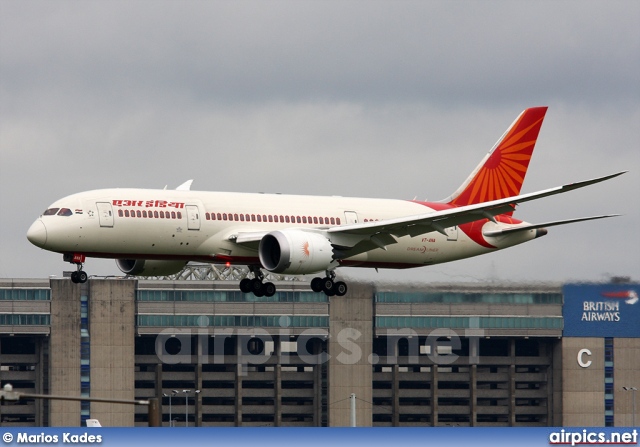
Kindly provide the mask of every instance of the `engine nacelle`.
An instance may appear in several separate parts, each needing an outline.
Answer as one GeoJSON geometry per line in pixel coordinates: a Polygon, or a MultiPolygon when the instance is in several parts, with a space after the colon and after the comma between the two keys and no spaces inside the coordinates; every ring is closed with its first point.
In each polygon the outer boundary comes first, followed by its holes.
{"type": "Polygon", "coordinates": [[[125,274],[135,276],[166,276],[180,272],[185,266],[187,262],[185,261],[173,261],[151,260],[141,260],[117,259],[116,263],[119,269],[125,274]]]}
{"type": "Polygon", "coordinates": [[[266,270],[274,273],[297,274],[308,274],[327,270],[333,260],[333,250],[330,242],[323,234],[298,230],[271,231],[260,240],[259,251],[259,258],[262,265],[266,270]]]}

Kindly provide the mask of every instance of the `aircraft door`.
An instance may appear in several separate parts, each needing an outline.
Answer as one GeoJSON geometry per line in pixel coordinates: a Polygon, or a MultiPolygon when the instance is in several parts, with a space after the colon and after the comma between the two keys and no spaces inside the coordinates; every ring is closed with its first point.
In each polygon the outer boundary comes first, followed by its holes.
{"type": "Polygon", "coordinates": [[[109,202],[97,202],[96,204],[98,211],[98,215],[99,219],[100,227],[113,227],[114,223],[114,219],[112,207],[109,202]]]}
{"type": "Polygon", "coordinates": [[[447,234],[447,241],[457,241],[458,239],[458,226],[452,226],[454,227],[449,227],[444,230],[447,234]]]}
{"type": "Polygon", "coordinates": [[[356,212],[352,211],[345,211],[345,220],[346,224],[353,224],[358,223],[358,217],[356,212]]]}
{"type": "Polygon", "coordinates": [[[199,209],[197,205],[186,205],[186,211],[188,223],[188,230],[199,230],[200,226],[199,209]]]}

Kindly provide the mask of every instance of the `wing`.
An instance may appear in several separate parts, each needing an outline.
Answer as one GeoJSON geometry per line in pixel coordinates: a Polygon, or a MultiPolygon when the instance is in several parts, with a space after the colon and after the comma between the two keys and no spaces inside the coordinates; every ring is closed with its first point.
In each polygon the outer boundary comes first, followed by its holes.
{"type": "MultiPolygon", "coordinates": [[[[495,222],[495,216],[513,211],[518,204],[550,196],[567,192],[614,178],[626,172],[624,171],[615,174],[544,190],[512,197],[422,214],[378,221],[338,226],[324,230],[304,230],[319,232],[326,236],[331,242],[334,248],[334,255],[336,259],[344,259],[377,248],[385,249],[386,246],[397,243],[397,239],[406,235],[413,237],[437,231],[446,235],[446,228],[483,219],[488,219],[495,222]]],[[[230,236],[228,239],[251,249],[257,250],[260,241],[269,231],[239,232],[230,236]]],[[[608,217],[611,216],[597,216],[590,218],[573,219],[569,221],[550,222],[545,226],[550,226],[577,221],[608,217]]],[[[525,227],[526,229],[539,228],[539,225],[525,227]]]]}
{"type": "Polygon", "coordinates": [[[492,201],[423,214],[379,221],[335,227],[326,231],[329,238],[334,245],[336,257],[342,259],[377,248],[383,248],[397,242],[397,238],[408,235],[412,237],[436,231],[446,235],[446,228],[483,219],[495,220],[494,216],[514,211],[516,205],[546,197],[567,192],[614,178],[626,172],[624,171],[615,174],[540,191],[492,201]]]}

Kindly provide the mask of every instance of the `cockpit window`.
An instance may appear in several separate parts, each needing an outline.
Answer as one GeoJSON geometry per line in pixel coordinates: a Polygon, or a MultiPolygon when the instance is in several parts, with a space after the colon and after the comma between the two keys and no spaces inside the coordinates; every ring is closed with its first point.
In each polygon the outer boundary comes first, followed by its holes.
{"type": "Polygon", "coordinates": [[[66,208],[61,208],[57,214],[59,216],[71,216],[73,213],[70,209],[66,208]]]}
{"type": "Polygon", "coordinates": [[[54,215],[59,212],[59,208],[49,208],[51,209],[47,209],[43,214],[45,216],[50,215],[54,215]]]}

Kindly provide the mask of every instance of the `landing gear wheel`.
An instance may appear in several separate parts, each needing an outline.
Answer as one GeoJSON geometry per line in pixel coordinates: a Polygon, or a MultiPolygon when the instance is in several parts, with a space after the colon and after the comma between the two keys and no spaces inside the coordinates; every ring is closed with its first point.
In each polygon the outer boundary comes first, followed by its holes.
{"type": "Polygon", "coordinates": [[[79,270],[71,273],[71,281],[74,283],[86,283],[88,279],[88,276],[85,271],[79,270]]]}
{"type": "Polygon", "coordinates": [[[316,277],[312,279],[311,284],[311,288],[314,292],[318,293],[323,291],[323,279],[319,277],[316,277]]]}
{"type": "Polygon", "coordinates": [[[334,287],[334,283],[332,279],[328,277],[327,277],[323,279],[322,280],[322,288],[324,292],[327,296],[334,296],[335,294],[334,287]]]}
{"type": "Polygon", "coordinates": [[[268,282],[263,285],[264,295],[264,296],[269,297],[275,295],[276,291],[276,287],[272,282],[268,282]]]}
{"type": "Polygon", "coordinates": [[[240,282],[239,286],[242,293],[249,293],[252,291],[251,280],[252,279],[247,278],[243,278],[240,282]]]}
{"type": "Polygon", "coordinates": [[[344,296],[347,292],[347,288],[348,290],[346,283],[342,282],[343,281],[339,281],[334,284],[333,290],[337,296],[344,296]]]}
{"type": "Polygon", "coordinates": [[[263,284],[261,280],[257,278],[255,278],[251,280],[250,284],[251,290],[256,296],[263,296],[256,293],[260,292],[263,287],[263,284]]]}

